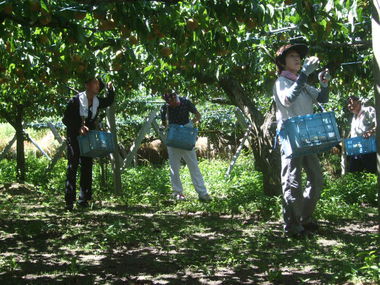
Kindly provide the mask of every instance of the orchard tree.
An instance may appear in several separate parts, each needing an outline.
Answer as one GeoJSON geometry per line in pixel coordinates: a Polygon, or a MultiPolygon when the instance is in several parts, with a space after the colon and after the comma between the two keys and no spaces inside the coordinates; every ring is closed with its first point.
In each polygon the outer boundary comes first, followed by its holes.
{"type": "MultiPolygon", "coordinates": [[[[3,45],[12,44],[16,39],[25,46],[38,35],[40,42],[33,42],[29,52],[31,56],[43,59],[36,66],[46,72],[56,94],[63,95],[56,89],[63,84],[77,85],[84,73],[96,67],[98,72],[106,74],[108,79],[112,79],[119,88],[119,101],[128,100],[130,90],[144,87],[149,93],[158,95],[168,89],[175,89],[200,101],[221,102],[239,107],[246,115],[252,126],[252,148],[257,170],[263,171],[264,189],[267,194],[280,193],[279,171],[280,167],[279,152],[273,149],[273,136],[274,108],[271,89],[276,78],[273,56],[278,47],[289,42],[304,41],[311,47],[311,53],[319,56],[324,67],[329,67],[335,77],[332,83],[332,102],[330,106],[343,115],[342,103],[348,92],[370,93],[371,69],[367,63],[371,60],[369,29],[370,10],[367,2],[362,0],[344,1],[337,0],[311,1],[243,1],[239,0],[221,1],[116,1],[87,0],[70,1],[48,0],[12,1],[2,1],[0,9],[3,29],[3,45]],[[355,64],[341,65],[348,62],[362,62],[362,66],[355,64]]],[[[4,66],[9,71],[12,56],[6,52],[3,58],[10,58],[4,66]]],[[[30,72],[32,82],[38,72],[30,72]]],[[[53,101],[48,107],[58,109],[53,101]]],[[[316,83],[316,75],[309,79],[316,83]]],[[[59,103],[63,101],[63,97],[58,97],[59,103]]]]}

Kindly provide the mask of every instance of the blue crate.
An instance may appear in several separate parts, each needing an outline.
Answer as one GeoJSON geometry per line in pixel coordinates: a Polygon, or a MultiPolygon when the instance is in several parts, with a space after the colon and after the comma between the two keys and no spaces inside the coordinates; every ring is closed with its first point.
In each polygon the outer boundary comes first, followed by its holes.
{"type": "Polygon", "coordinates": [[[283,122],[283,129],[280,134],[282,149],[288,158],[306,155],[323,152],[330,149],[341,141],[336,121],[334,112],[326,112],[321,113],[292,117],[283,122]]]}
{"type": "Polygon", "coordinates": [[[114,143],[113,136],[111,133],[100,131],[91,130],[85,135],[77,137],[79,145],[80,151],[80,155],[82,156],[95,158],[96,157],[100,157],[108,155],[110,153],[114,152],[114,143]]]}
{"type": "Polygon", "coordinates": [[[377,151],[376,144],[376,138],[372,136],[366,139],[366,138],[359,136],[361,137],[357,137],[346,139],[344,141],[345,149],[346,153],[348,156],[357,155],[376,152],[377,151]]]}
{"type": "Polygon", "coordinates": [[[198,129],[196,128],[188,127],[181,125],[175,124],[171,124],[168,129],[166,138],[166,142],[165,142],[167,146],[178,148],[186,150],[192,150],[194,147],[197,139],[198,129]]]}

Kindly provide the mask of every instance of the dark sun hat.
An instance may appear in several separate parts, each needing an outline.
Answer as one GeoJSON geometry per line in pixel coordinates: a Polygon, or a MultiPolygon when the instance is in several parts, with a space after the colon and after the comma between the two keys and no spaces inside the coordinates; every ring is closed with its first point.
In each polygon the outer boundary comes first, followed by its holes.
{"type": "Polygon", "coordinates": [[[291,44],[285,45],[279,48],[276,53],[276,57],[275,60],[276,64],[280,64],[278,63],[284,64],[286,55],[289,51],[294,50],[300,55],[301,59],[303,59],[306,55],[308,53],[308,49],[307,45],[299,43],[297,44],[291,44]]]}

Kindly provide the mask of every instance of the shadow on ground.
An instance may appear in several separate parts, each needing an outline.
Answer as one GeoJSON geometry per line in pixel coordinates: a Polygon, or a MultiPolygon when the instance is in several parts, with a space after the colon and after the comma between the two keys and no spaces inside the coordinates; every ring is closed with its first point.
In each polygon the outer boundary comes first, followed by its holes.
{"type": "Polygon", "coordinates": [[[0,192],[0,198],[3,202],[0,207],[0,248],[2,255],[0,262],[0,284],[101,284],[105,283],[120,284],[309,284],[344,283],[348,281],[349,274],[357,262],[357,253],[371,246],[371,240],[369,236],[376,233],[376,218],[370,217],[361,221],[336,221],[332,223],[324,222],[318,234],[303,240],[293,240],[282,237],[281,223],[272,221],[260,221],[239,216],[218,215],[205,212],[189,213],[185,212],[175,213],[160,211],[156,208],[138,206],[129,208],[112,204],[104,204],[93,208],[66,213],[62,211],[62,201],[54,199],[50,200],[29,189],[12,196],[9,189],[0,192]]]}

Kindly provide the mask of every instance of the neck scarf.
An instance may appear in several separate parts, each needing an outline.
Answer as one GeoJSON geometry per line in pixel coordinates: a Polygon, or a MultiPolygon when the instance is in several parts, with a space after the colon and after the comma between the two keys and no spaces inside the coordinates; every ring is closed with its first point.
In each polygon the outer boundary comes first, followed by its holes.
{"type": "MultiPolygon", "coordinates": [[[[80,112],[80,116],[86,118],[88,117],[89,108],[88,103],[88,99],[85,91],[79,94],[79,100],[80,106],[79,110],[80,112]]],[[[90,108],[92,112],[92,116],[91,119],[94,119],[96,115],[99,104],[99,98],[98,100],[97,96],[94,96],[92,105],[90,108]]]]}
{"type": "Polygon", "coordinates": [[[282,76],[293,81],[297,81],[298,77],[298,76],[293,73],[289,72],[291,71],[283,70],[280,75],[281,76],[282,76]]]}

